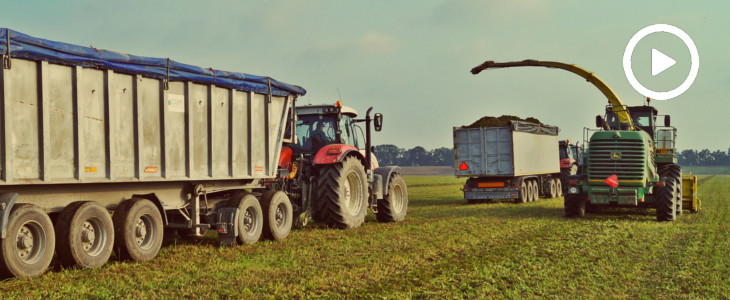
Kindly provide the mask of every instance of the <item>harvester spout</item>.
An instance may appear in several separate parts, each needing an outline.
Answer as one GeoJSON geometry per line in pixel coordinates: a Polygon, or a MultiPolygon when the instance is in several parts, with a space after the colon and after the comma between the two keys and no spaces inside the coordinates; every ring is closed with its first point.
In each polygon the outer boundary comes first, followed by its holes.
{"type": "Polygon", "coordinates": [[[489,60],[471,69],[471,73],[475,75],[486,69],[490,69],[516,67],[524,67],[528,66],[554,68],[566,70],[582,77],[592,84],[601,91],[608,100],[611,105],[613,111],[617,116],[620,123],[626,124],[629,130],[634,130],[634,126],[627,108],[613,90],[604,82],[592,73],[575,65],[551,61],[541,61],[528,59],[528,60],[509,62],[496,62],[489,60]]]}

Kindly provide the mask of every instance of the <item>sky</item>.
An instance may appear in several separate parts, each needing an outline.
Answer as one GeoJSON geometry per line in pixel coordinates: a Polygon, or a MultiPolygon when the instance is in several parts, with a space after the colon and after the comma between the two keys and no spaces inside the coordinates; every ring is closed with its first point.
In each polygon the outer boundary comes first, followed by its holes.
{"type": "MultiPolygon", "coordinates": [[[[427,149],[453,146],[452,127],[469,124],[484,116],[514,115],[521,117],[536,117],[544,123],[560,127],[560,139],[583,140],[583,127],[594,128],[596,115],[602,114],[607,100],[597,89],[578,76],[561,70],[538,68],[520,68],[488,70],[474,76],[468,71],[486,60],[509,61],[528,59],[551,60],[575,64],[594,73],[604,81],[629,105],[643,105],[646,98],[632,88],[625,76],[622,61],[626,45],[636,32],[652,24],[670,24],[683,30],[692,38],[699,52],[700,68],[694,83],[686,92],[671,100],[650,102],[663,114],[671,115],[672,125],[678,128],[678,149],[729,150],[730,134],[725,123],[730,115],[730,79],[728,75],[730,39],[730,1],[560,1],[538,0],[511,1],[479,0],[340,1],[331,0],[241,1],[82,1],[1,1],[0,25],[35,37],[150,57],[168,57],[176,61],[203,67],[267,76],[305,88],[308,94],[297,101],[299,105],[341,102],[363,113],[369,106],[384,115],[383,130],[374,135],[373,144],[394,144],[403,149],[421,145],[427,149]]],[[[690,53],[680,39],[665,33],[654,33],[640,41],[633,53],[632,64],[637,79],[648,88],[660,91],[671,90],[685,80],[690,68],[690,53]],[[658,49],[678,62],[657,76],[651,76],[651,49],[658,49]]]]}

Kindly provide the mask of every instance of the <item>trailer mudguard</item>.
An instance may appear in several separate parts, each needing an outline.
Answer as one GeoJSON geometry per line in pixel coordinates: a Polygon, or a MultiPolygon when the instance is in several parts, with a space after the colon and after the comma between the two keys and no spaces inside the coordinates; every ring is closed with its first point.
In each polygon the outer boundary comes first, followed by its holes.
{"type": "Polygon", "coordinates": [[[163,225],[166,226],[168,225],[168,220],[167,215],[165,209],[164,209],[160,199],[153,193],[149,193],[151,194],[134,194],[133,193],[132,198],[137,198],[146,199],[152,201],[157,207],[161,214],[163,225]]]}
{"type": "Polygon", "coordinates": [[[345,157],[351,153],[353,153],[360,159],[364,161],[364,155],[358,151],[358,149],[353,146],[344,144],[331,144],[323,147],[317,152],[313,161],[313,165],[330,164],[337,163],[342,161],[345,157]]]}
{"type": "Polygon", "coordinates": [[[12,208],[14,204],[18,197],[18,193],[0,193],[0,227],[1,231],[0,238],[5,239],[7,236],[7,230],[9,215],[12,208]]]}
{"type": "Polygon", "coordinates": [[[400,173],[400,167],[396,166],[387,166],[383,167],[380,167],[375,169],[373,173],[381,175],[383,179],[382,182],[383,192],[383,196],[388,195],[389,192],[388,187],[390,182],[391,176],[394,173],[400,173]]]}

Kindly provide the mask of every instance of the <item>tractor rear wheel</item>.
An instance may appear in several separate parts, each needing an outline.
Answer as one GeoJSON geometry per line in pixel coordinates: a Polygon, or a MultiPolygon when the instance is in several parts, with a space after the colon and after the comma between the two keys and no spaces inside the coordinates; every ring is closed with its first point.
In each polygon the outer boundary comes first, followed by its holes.
{"type": "Polygon", "coordinates": [[[676,191],[675,180],[672,178],[666,178],[665,176],[664,180],[665,186],[661,188],[658,193],[657,200],[657,204],[656,213],[657,221],[676,221],[676,191]]]}
{"type": "MultiPolygon", "coordinates": [[[[408,203],[408,194],[405,179],[399,174],[395,172],[390,181],[388,187],[388,195],[385,195],[382,200],[378,200],[378,211],[376,214],[377,220],[381,222],[398,222],[403,220],[406,215],[408,203]]],[[[471,201],[472,199],[467,200],[471,201]]]]}
{"type": "Polygon", "coordinates": [[[320,173],[320,177],[318,181],[317,201],[321,201],[319,215],[328,226],[339,228],[352,228],[361,226],[364,221],[367,212],[368,196],[367,178],[362,163],[355,157],[351,156],[346,158],[343,162],[337,163],[324,167],[320,173]]]}

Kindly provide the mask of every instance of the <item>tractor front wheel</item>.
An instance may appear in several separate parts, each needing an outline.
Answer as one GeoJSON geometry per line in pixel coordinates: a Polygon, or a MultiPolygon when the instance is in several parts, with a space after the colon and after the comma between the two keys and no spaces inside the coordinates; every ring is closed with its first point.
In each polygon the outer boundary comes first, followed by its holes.
{"type": "Polygon", "coordinates": [[[350,228],[359,227],[364,221],[367,210],[368,200],[368,195],[367,178],[362,163],[355,157],[350,156],[341,162],[326,166],[321,170],[318,182],[317,196],[317,201],[320,201],[319,219],[323,220],[329,226],[343,229],[350,228]]]}

